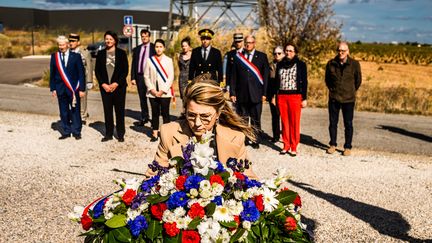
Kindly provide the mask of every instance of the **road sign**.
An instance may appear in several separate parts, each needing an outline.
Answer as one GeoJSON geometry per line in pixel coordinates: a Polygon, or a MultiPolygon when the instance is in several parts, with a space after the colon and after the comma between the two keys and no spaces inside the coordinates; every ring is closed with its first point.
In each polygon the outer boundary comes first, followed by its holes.
{"type": "Polygon", "coordinates": [[[133,16],[127,15],[125,16],[124,17],[124,25],[132,25],[133,23],[133,16]]]}
{"type": "Polygon", "coordinates": [[[134,32],[134,28],[130,25],[125,25],[123,28],[123,34],[128,37],[131,37],[132,36],[134,32]]]}

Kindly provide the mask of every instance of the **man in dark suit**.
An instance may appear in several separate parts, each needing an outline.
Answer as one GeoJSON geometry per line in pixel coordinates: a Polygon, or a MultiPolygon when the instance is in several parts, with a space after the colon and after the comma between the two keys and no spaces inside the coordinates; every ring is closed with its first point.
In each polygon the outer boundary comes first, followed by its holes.
{"type": "Polygon", "coordinates": [[[82,123],[80,111],[80,97],[84,97],[86,88],[85,83],[84,68],[80,54],[70,52],[68,48],[69,43],[67,38],[64,36],[59,36],[57,40],[59,51],[52,54],[50,64],[50,91],[52,92],[52,96],[58,98],[62,130],[63,128],[62,135],[59,139],[65,139],[73,135],[77,140],[81,139],[81,135],[82,123]]]}
{"type": "Polygon", "coordinates": [[[255,127],[259,132],[257,142],[250,143],[253,148],[259,148],[261,125],[260,121],[262,109],[262,104],[266,99],[266,92],[269,74],[269,64],[267,56],[265,53],[255,50],[255,37],[251,36],[247,36],[245,39],[245,45],[243,53],[237,53],[231,73],[230,86],[230,97],[232,101],[236,106],[236,109],[240,116],[250,117],[251,121],[251,125],[255,127]]]}
{"type": "Polygon", "coordinates": [[[235,33],[233,36],[233,40],[232,49],[228,52],[226,54],[226,67],[225,71],[226,85],[229,90],[231,75],[231,71],[234,64],[235,57],[237,52],[243,52],[243,48],[244,38],[242,33],[235,33]]]}
{"type": "Polygon", "coordinates": [[[143,29],[140,33],[142,44],[134,48],[133,51],[131,70],[131,81],[132,85],[137,85],[137,88],[139,96],[141,109],[141,119],[138,125],[142,126],[149,121],[149,109],[148,109],[146,93],[147,93],[147,88],[145,84],[144,79],[143,73],[147,58],[155,55],[155,48],[153,43],[150,43],[150,38],[151,34],[148,29],[143,29]]]}
{"type": "Polygon", "coordinates": [[[216,80],[220,83],[223,79],[222,66],[222,59],[221,52],[217,49],[211,46],[211,41],[214,35],[213,31],[209,29],[203,29],[198,32],[200,36],[202,45],[199,47],[193,49],[189,69],[189,80],[191,80],[198,76],[202,74],[209,73],[211,74],[211,79],[216,80]]]}

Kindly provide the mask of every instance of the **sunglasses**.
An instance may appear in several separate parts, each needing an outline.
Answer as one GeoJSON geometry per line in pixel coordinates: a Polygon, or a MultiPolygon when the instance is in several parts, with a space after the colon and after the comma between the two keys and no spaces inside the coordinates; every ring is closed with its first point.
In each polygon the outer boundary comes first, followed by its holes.
{"type": "Polygon", "coordinates": [[[77,42],[77,40],[69,40],[69,42],[77,42]]]}
{"type": "Polygon", "coordinates": [[[211,40],[213,38],[207,37],[201,37],[201,40],[211,40]]]}
{"type": "Polygon", "coordinates": [[[283,53],[281,52],[276,52],[272,54],[276,55],[281,55],[283,53]]]}

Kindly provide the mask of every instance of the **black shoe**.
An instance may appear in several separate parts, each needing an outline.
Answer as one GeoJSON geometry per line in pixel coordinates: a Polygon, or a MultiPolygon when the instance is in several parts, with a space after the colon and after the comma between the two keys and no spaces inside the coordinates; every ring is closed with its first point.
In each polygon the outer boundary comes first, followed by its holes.
{"type": "Polygon", "coordinates": [[[259,144],[257,143],[253,143],[252,142],[251,147],[255,149],[259,149],[259,144]]]}
{"type": "Polygon", "coordinates": [[[137,126],[144,126],[145,125],[144,121],[139,121],[137,124],[137,126]]]}
{"type": "Polygon", "coordinates": [[[288,154],[287,153],[287,151],[285,150],[281,150],[279,154],[282,155],[288,154]]]}
{"type": "Polygon", "coordinates": [[[149,122],[150,121],[149,118],[146,118],[141,121],[145,124],[149,122]]]}
{"type": "Polygon", "coordinates": [[[86,125],[86,121],[84,120],[82,120],[82,125],[86,125]]]}
{"type": "Polygon", "coordinates": [[[275,143],[279,141],[279,138],[272,138],[270,141],[273,143],[275,143]]]}
{"type": "Polygon", "coordinates": [[[82,138],[80,134],[76,135],[74,133],[73,137],[77,140],[80,140],[82,138]]]}
{"type": "Polygon", "coordinates": [[[151,136],[150,142],[155,142],[159,139],[157,137],[153,136],[151,136]]]}
{"type": "Polygon", "coordinates": [[[106,142],[113,139],[113,137],[111,136],[107,137],[102,138],[101,142],[106,142]]]}
{"type": "Polygon", "coordinates": [[[123,137],[119,138],[118,137],[118,142],[124,142],[125,141],[123,137]]]}
{"type": "Polygon", "coordinates": [[[63,135],[58,138],[59,140],[63,140],[70,137],[70,134],[66,135],[63,135]]]}

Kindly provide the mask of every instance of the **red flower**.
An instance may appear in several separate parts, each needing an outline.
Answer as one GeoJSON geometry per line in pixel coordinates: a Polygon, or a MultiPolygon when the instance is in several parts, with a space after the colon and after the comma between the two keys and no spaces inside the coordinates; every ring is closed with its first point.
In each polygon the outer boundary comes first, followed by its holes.
{"type": "Polygon", "coordinates": [[[81,218],[81,222],[83,229],[87,231],[88,230],[91,228],[93,222],[91,218],[92,217],[90,217],[86,214],[84,214],[81,218]]]}
{"type": "Polygon", "coordinates": [[[210,177],[210,184],[212,185],[213,183],[217,183],[223,186],[225,186],[225,184],[221,176],[219,175],[213,175],[211,176],[210,177]]]}
{"type": "Polygon", "coordinates": [[[136,195],[136,191],[132,189],[127,189],[127,191],[123,194],[122,199],[123,200],[125,204],[129,206],[136,195]]]}
{"type": "Polygon", "coordinates": [[[198,232],[191,230],[184,230],[182,234],[182,243],[199,243],[200,241],[200,237],[198,232]]]}
{"type": "Polygon", "coordinates": [[[176,222],[172,222],[174,223],[164,223],[163,226],[167,235],[170,235],[168,236],[173,237],[177,235],[180,231],[176,226],[176,222]]]}
{"type": "Polygon", "coordinates": [[[297,226],[297,224],[296,220],[292,217],[287,217],[285,221],[285,224],[284,225],[286,230],[288,231],[292,231],[296,230],[297,226]]]}
{"type": "Polygon", "coordinates": [[[176,189],[180,190],[184,190],[185,189],[184,184],[187,178],[187,176],[186,175],[183,175],[179,176],[176,180],[175,185],[176,183],[176,189]]]}
{"type": "Polygon", "coordinates": [[[203,218],[205,215],[205,211],[203,207],[198,203],[193,203],[189,211],[188,212],[188,216],[193,219],[196,217],[198,217],[203,218]]]}
{"type": "Polygon", "coordinates": [[[301,199],[299,195],[297,195],[293,202],[295,206],[301,207],[302,205],[301,199]]]}
{"type": "Polygon", "coordinates": [[[285,187],[283,188],[279,190],[278,189],[278,193],[285,191],[288,191],[290,189],[287,187],[285,187]]]}
{"type": "Polygon", "coordinates": [[[159,220],[162,220],[162,217],[164,212],[167,208],[167,205],[164,203],[160,203],[158,204],[152,205],[150,208],[151,213],[153,216],[154,217],[159,220]]]}
{"type": "Polygon", "coordinates": [[[244,180],[245,180],[245,177],[242,173],[238,172],[234,172],[234,176],[235,175],[237,179],[244,180]]]}
{"type": "Polygon", "coordinates": [[[258,212],[262,212],[264,210],[263,199],[263,195],[259,195],[254,197],[255,204],[257,208],[260,211],[258,212]]]}

